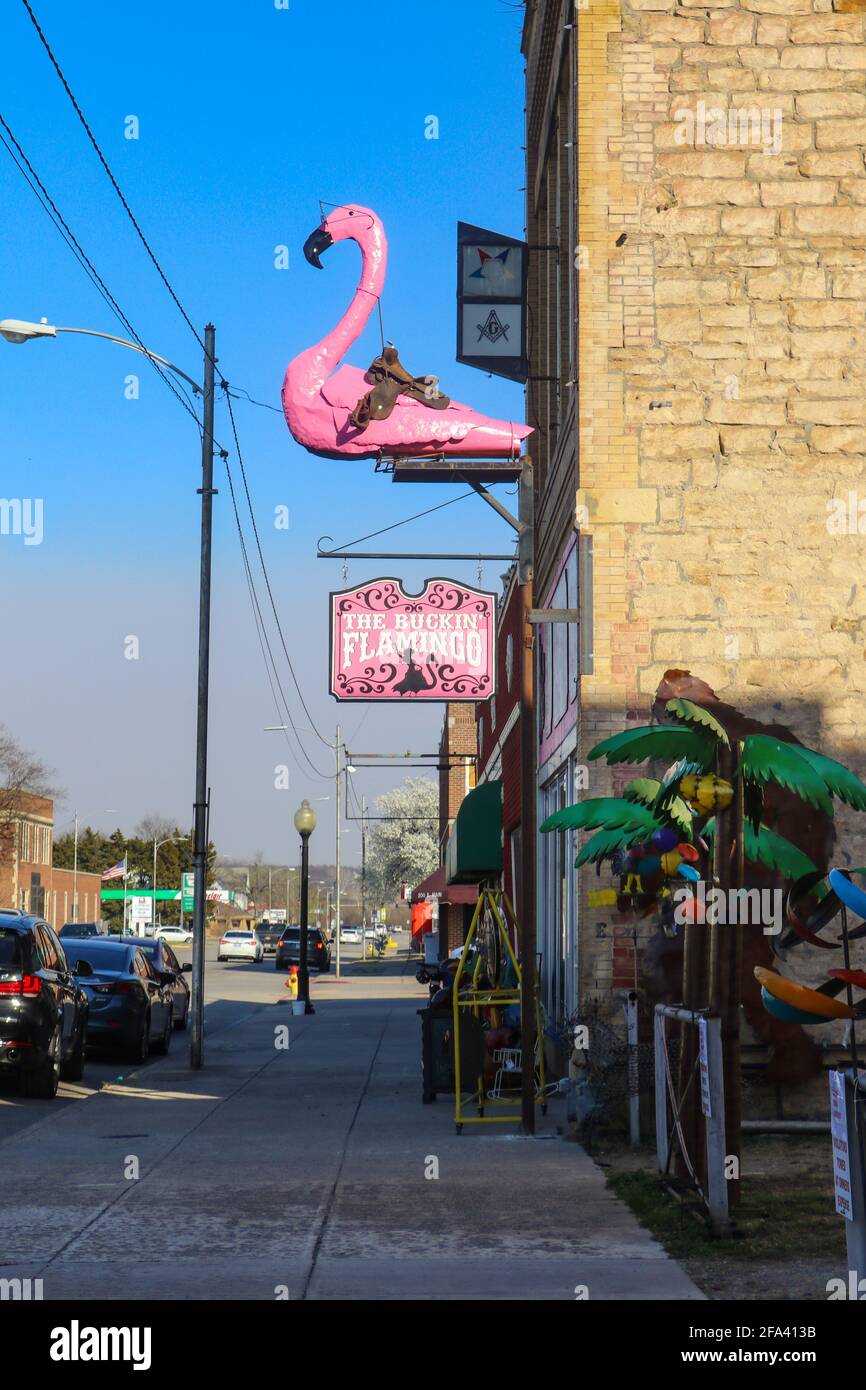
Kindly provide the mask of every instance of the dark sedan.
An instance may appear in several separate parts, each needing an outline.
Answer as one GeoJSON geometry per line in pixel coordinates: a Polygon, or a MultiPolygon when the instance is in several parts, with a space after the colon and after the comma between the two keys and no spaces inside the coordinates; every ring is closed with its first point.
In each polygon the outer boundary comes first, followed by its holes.
{"type": "Polygon", "coordinates": [[[135,1062],[143,1062],[151,1050],[164,1055],[169,1050],[173,1023],[173,988],[156,969],[142,947],[126,939],[82,938],[76,949],[77,955],[88,964],[92,973],[80,976],[80,982],[88,998],[89,1006],[87,1045],[121,1050],[128,1059],[135,1062]]]}
{"type": "Polygon", "coordinates": [[[156,971],[171,988],[173,997],[173,1021],[175,1029],[182,1030],[187,1026],[190,1001],[190,987],[184,975],[192,971],[192,962],[186,962],[181,966],[171,947],[165,940],[156,938],[132,938],[126,937],[109,939],[122,940],[124,944],[137,946],[150,960],[156,971]]]}
{"type": "Polygon", "coordinates": [[[66,923],[60,930],[58,934],[61,940],[65,941],[70,938],[77,938],[99,936],[104,936],[108,934],[108,928],[100,922],[84,922],[82,923],[66,923]]]}
{"type": "MultiPolygon", "coordinates": [[[[293,964],[300,965],[300,926],[289,926],[283,931],[277,944],[275,966],[276,970],[286,970],[293,964]]],[[[308,969],[324,973],[329,972],[331,963],[330,948],[324,939],[321,930],[309,926],[308,931],[307,961],[308,969]]]]}
{"type": "Polygon", "coordinates": [[[0,1073],[17,1073],[23,1095],[51,1099],[56,1095],[59,1079],[79,1080],[83,1073],[88,1011],[88,999],[75,978],[57,935],[44,920],[23,913],[0,913],[0,1073]]]}

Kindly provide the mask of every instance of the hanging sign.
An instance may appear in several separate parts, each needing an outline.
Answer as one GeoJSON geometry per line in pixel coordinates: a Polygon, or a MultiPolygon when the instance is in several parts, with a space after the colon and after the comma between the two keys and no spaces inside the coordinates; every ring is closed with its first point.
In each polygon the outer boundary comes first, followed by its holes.
{"type": "Polygon", "coordinates": [[[526,336],[527,300],[527,244],[522,241],[458,221],[457,314],[457,361],[514,380],[525,382],[529,374],[526,336]]]}
{"type": "Polygon", "coordinates": [[[383,578],[330,595],[331,694],[340,701],[485,701],[495,691],[495,595],[443,578],[428,579],[419,595],[406,594],[399,579],[383,578]]]}

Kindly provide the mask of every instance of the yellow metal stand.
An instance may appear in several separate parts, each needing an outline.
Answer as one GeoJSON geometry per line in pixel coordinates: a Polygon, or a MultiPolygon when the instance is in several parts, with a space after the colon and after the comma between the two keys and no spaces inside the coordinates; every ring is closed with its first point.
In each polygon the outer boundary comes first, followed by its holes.
{"type": "MultiPolygon", "coordinates": [[[[465,1112],[461,1066],[461,1010],[471,1010],[476,1019],[484,1008],[503,1009],[509,1005],[521,1005],[522,973],[509,938],[506,914],[514,929],[515,939],[519,939],[519,927],[510,901],[503,891],[484,888],[479,895],[455,976],[452,992],[455,1090],[455,1124],[457,1132],[461,1132],[464,1124],[490,1124],[522,1121],[519,1090],[511,1097],[485,1095],[483,1066],[468,1094],[468,1104],[477,1106],[477,1114],[470,1115],[465,1112]],[[491,912],[498,934],[513,967],[517,983],[510,987],[500,987],[498,980],[491,988],[479,988],[480,957],[472,970],[471,987],[460,991],[461,980],[467,972],[467,960],[484,908],[491,912]],[[485,1113],[489,1107],[497,1113],[485,1113]]],[[[539,1001],[536,994],[536,1056],[527,1061],[524,1047],[522,1065],[531,1065],[536,1073],[535,1100],[546,1114],[544,1059],[539,1001]]]]}

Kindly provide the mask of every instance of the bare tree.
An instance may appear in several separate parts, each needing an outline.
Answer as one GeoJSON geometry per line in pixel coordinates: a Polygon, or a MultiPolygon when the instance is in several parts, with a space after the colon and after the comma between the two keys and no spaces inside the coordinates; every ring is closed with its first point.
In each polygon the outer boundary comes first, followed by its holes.
{"type": "Polygon", "coordinates": [[[24,748],[4,726],[0,724],[0,857],[6,859],[14,842],[17,818],[22,808],[22,799],[28,794],[45,797],[56,797],[60,791],[52,783],[53,770],[34,754],[24,748]]]}
{"type": "Polygon", "coordinates": [[[139,822],[135,830],[135,837],[144,841],[151,842],[165,839],[173,835],[176,830],[177,822],[164,816],[157,812],[148,812],[139,822]]]}

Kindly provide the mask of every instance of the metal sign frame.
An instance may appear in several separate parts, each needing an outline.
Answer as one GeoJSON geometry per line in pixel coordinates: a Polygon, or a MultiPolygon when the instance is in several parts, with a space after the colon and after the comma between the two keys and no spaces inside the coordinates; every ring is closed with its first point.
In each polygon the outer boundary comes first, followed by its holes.
{"type": "Polygon", "coordinates": [[[457,225],[457,288],[456,361],[491,374],[526,383],[529,372],[527,337],[528,242],[460,221],[457,225]],[[464,248],[478,242],[519,249],[522,254],[522,274],[519,294],[509,296],[493,293],[468,294],[464,291],[463,270],[463,256],[464,248]],[[481,306],[499,305],[506,306],[519,306],[521,311],[521,329],[519,350],[512,355],[486,356],[464,352],[463,331],[464,306],[475,304],[481,306]]]}

